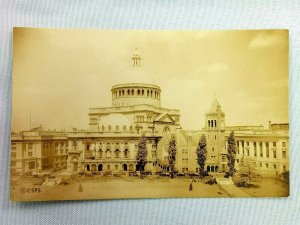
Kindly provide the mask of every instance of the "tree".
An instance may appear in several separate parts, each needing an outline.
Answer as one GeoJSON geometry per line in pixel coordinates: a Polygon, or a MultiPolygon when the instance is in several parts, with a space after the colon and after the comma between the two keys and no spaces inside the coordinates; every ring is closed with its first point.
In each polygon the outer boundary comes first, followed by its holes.
{"type": "Polygon", "coordinates": [[[170,171],[171,177],[172,179],[174,176],[175,168],[176,152],[176,144],[175,137],[172,137],[169,143],[169,146],[168,151],[169,155],[168,158],[170,171]]]}
{"type": "Polygon", "coordinates": [[[196,151],[197,155],[197,161],[200,167],[200,172],[199,170],[200,176],[202,176],[204,175],[204,170],[206,158],[207,152],[206,148],[207,144],[206,142],[206,138],[204,134],[203,133],[201,137],[196,151]]]}
{"type": "Polygon", "coordinates": [[[236,150],[236,146],[234,132],[232,130],[229,136],[227,141],[228,145],[227,147],[228,149],[227,160],[228,158],[228,163],[227,163],[229,168],[228,175],[228,176],[232,176],[234,175],[235,167],[234,169],[235,165],[236,150]]]}
{"type": "Polygon", "coordinates": [[[256,163],[255,161],[248,158],[244,158],[246,157],[244,155],[241,159],[239,166],[239,168],[237,171],[237,176],[236,185],[240,187],[248,187],[250,186],[252,182],[257,181],[259,177],[255,172],[256,168],[256,163]]]}
{"type": "Polygon", "coordinates": [[[147,156],[148,154],[146,144],[146,138],[144,134],[143,134],[138,144],[137,161],[137,166],[140,172],[140,177],[142,177],[142,171],[144,171],[144,168],[147,162],[147,156]]]}

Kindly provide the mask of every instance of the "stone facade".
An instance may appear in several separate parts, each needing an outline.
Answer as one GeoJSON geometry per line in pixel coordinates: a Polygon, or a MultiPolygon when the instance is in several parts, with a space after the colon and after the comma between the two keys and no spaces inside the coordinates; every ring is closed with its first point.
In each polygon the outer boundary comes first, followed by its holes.
{"type": "Polygon", "coordinates": [[[139,71],[141,58],[136,51],[132,58],[133,62],[133,72],[138,75],[138,83],[131,82],[113,85],[111,89],[112,97],[112,103],[110,107],[89,108],[89,129],[85,131],[44,131],[41,127],[17,134],[13,133],[11,140],[11,175],[40,174],[66,169],[70,173],[126,173],[136,171],[136,164],[137,146],[143,133],[146,137],[148,156],[145,170],[152,172],[169,171],[168,160],[168,147],[171,136],[175,137],[177,147],[175,168],[180,173],[199,173],[196,151],[201,135],[205,135],[207,140],[207,157],[205,169],[210,172],[225,172],[227,168],[227,152],[226,141],[231,130],[235,131],[236,142],[237,146],[236,165],[237,170],[242,160],[248,163],[255,172],[268,175],[278,175],[289,170],[289,143],[288,124],[270,124],[266,130],[263,126],[247,126],[225,127],[225,114],[222,110],[219,102],[215,99],[205,117],[204,129],[197,131],[189,131],[181,129],[180,120],[180,110],[161,107],[161,91],[160,87],[149,82],[141,82],[139,71]]]}

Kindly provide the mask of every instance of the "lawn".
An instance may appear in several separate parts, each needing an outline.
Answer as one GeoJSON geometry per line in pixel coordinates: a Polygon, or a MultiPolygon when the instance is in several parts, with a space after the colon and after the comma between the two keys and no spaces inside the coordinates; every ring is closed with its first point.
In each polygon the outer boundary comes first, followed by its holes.
{"type": "Polygon", "coordinates": [[[23,187],[28,188],[35,187],[38,185],[32,185],[27,182],[16,182],[12,187],[11,195],[13,199],[21,201],[33,201],[56,200],[68,200],[91,199],[103,199],[126,198],[165,198],[188,197],[228,197],[228,195],[220,189],[218,185],[209,185],[204,183],[199,180],[194,180],[194,182],[190,179],[172,179],[168,178],[158,179],[151,179],[147,178],[143,179],[137,178],[114,178],[92,177],[79,177],[69,181],[69,184],[65,185],[48,186],[37,186],[42,188],[40,192],[32,193],[22,193],[21,188],[23,187]],[[190,183],[192,183],[192,190],[190,190],[190,183]]]}

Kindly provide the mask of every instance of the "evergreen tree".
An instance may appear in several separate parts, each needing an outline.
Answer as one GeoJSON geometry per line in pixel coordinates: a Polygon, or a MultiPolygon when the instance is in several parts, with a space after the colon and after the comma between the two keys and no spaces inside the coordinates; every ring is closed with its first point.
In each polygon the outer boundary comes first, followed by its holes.
{"type": "Polygon", "coordinates": [[[227,142],[228,144],[227,149],[228,147],[228,153],[227,155],[228,163],[227,163],[229,168],[228,175],[229,176],[233,176],[234,174],[235,168],[234,170],[235,164],[236,150],[236,146],[234,133],[232,130],[228,138],[227,142]]]}
{"type": "Polygon", "coordinates": [[[137,166],[140,172],[140,177],[142,177],[142,171],[144,171],[144,168],[147,162],[147,153],[148,155],[146,144],[146,138],[144,134],[143,134],[138,144],[137,161],[137,166]]]}
{"type": "Polygon", "coordinates": [[[174,176],[175,168],[176,152],[176,144],[175,137],[172,137],[169,143],[168,153],[169,153],[168,159],[169,163],[170,172],[171,174],[171,178],[175,177],[174,176]]]}
{"type": "Polygon", "coordinates": [[[200,167],[200,172],[199,170],[200,176],[202,176],[204,175],[204,169],[206,158],[207,152],[206,148],[207,144],[206,142],[206,138],[204,134],[203,133],[201,137],[196,151],[197,155],[197,161],[200,167]]]}

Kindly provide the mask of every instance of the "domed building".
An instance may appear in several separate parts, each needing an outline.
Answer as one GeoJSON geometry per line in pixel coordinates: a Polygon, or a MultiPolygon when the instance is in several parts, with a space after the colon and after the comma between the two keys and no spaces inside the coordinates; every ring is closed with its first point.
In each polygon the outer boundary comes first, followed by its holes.
{"type": "Polygon", "coordinates": [[[133,64],[128,73],[128,82],[119,84],[113,85],[111,89],[112,97],[112,103],[111,107],[107,107],[91,108],[89,112],[90,122],[90,130],[105,133],[132,133],[139,134],[144,133],[148,135],[156,135],[160,136],[167,131],[174,131],[180,127],[180,112],[176,109],[170,109],[161,107],[161,90],[159,86],[155,84],[150,75],[143,73],[140,56],[136,50],[132,57],[133,64]]]}
{"type": "Polygon", "coordinates": [[[176,109],[169,109],[161,106],[161,88],[155,82],[151,75],[147,74],[141,65],[141,57],[136,49],[131,59],[133,63],[124,73],[120,78],[120,83],[112,86],[111,91],[111,106],[107,107],[102,107],[90,108],[89,113],[89,131],[82,133],[78,132],[69,135],[70,140],[70,145],[72,149],[69,153],[68,162],[68,171],[73,172],[88,171],[100,173],[116,173],[132,171],[136,170],[136,158],[138,142],[143,134],[146,137],[148,154],[147,159],[146,170],[155,171],[157,159],[156,155],[157,145],[164,133],[169,132],[173,132],[180,128],[180,111],[176,109]]]}

